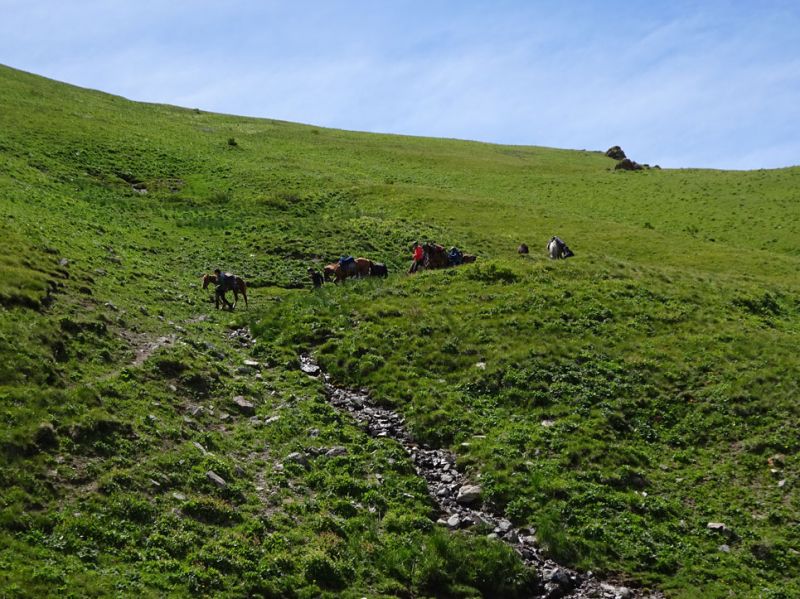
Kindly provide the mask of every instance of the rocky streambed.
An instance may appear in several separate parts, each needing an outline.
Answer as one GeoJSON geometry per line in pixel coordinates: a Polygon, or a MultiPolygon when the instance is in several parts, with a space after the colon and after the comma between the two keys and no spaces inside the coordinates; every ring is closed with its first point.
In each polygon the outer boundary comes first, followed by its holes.
{"type": "Polygon", "coordinates": [[[301,355],[301,369],[310,376],[322,377],[326,395],[333,406],[355,418],[371,436],[392,439],[401,444],[409,455],[419,476],[425,479],[431,496],[441,513],[438,523],[453,530],[481,525],[482,530],[491,530],[489,537],[500,539],[513,547],[525,563],[535,567],[540,576],[540,584],[536,597],[551,599],[570,598],[634,599],[639,598],[663,599],[663,594],[643,591],[598,580],[590,572],[582,573],[566,568],[543,556],[537,545],[535,530],[516,527],[502,516],[482,508],[480,486],[471,482],[457,468],[454,454],[448,450],[431,448],[415,442],[406,428],[404,418],[396,412],[374,405],[367,392],[345,389],[334,385],[328,375],[324,374],[311,357],[301,355]]]}

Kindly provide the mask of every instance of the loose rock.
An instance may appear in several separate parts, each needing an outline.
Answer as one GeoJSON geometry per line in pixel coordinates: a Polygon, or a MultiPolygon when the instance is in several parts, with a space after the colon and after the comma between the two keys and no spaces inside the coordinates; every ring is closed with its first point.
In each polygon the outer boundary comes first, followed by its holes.
{"type": "Polygon", "coordinates": [[[636,170],[642,170],[644,167],[638,163],[630,159],[626,158],[618,162],[615,166],[615,170],[627,170],[631,171],[636,170]]]}
{"type": "Polygon", "coordinates": [[[206,472],[206,477],[215,484],[219,487],[223,489],[227,487],[227,482],[221,477],[211,470],[206,472]]]}
{"type": "Polygon", "coordinates": [[[285,461],[298,464],[304,467],[308,465],[308,461],[307,457],[303,454],[299,452],[293,452],[286,456],[285,461]]]}
{"type": "Polygon", "coordinates": [[[606,151],[606,156],[615,160],[622,160],[626,158],[625,154],[621,147],[617,145],[618,146],[613,146],[606,151]]]}
{"type": "Polygon", "coordinates": [[[463,485],[459,491],[456,500],[459,504],[468,505],[475,502],[480,498],[481,492],[481,487],[477,485],[463,485]]]}
{"type": "Polygon", "coordinates": [[[233,403],[239,411],[246,415],[250,415],[250,416],[255,414],[255,407],[253,403],[247,400],[242,396],[235,396],[232,401],[233,403]]]}

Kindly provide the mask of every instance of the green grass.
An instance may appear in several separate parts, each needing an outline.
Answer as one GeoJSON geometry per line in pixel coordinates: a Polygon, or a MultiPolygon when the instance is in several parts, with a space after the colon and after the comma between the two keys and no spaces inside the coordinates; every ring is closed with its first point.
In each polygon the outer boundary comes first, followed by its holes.
{"type": "Polygon", "coordinates": [[[659,169],[619,173],[602,153],[356,133],[126,101],[0,67],[0,446],[4,462],[0,474],[0,584],[7,596],[144,594],[306,596],[524,596],[533,576],[499,542],[437,529],[426,490],[397,444],[369,438],[325,403],[319,384],[298,372],[297,354],[311,350],[340,384],[371,388],[376,399],[403,412],[417,439],[451,448],[498,512],[532,528],[550,553],[569,564],[685,597],[789,597],[799,594],[798,387],[800,168],[746,172],[659,169]],[[364,255],[390,265],[388,280],[352,282],[310,293],[305,269],[343,254],[364,255]],[[409,246],[414,239],[434,239],[479,255],[475,265],[405,277],[409,246]],[[217,266],[243,275],[250,284],[251,310],[215,313],[199,277],[217,266]],[[566,238],[577,257],[558,263],[545,259],[543,246],[553,233],[566,238]],[[252,398],[259,418],[281,417],[258,427],[230,404],[236,394],[252,398]],[[227,337],[231,329],[251,324],[258,342],[246,349],[227,337]],[[346,446],[345,457],[315,457],[315,448],[346,446]],[[240,367],[246,357],[264,363],[260,379],[240,367]],[[724,522],[735,534],[726,538],[705,528],[708,521],[724,522]],[[306,466],[284,461],[294,451],[310,453],[306,466]],[[210,469],[229,482],[222,490],[205,477],[210,469]],[[530,258],[515,255],[520,241],[532,246],[530,258]]]}

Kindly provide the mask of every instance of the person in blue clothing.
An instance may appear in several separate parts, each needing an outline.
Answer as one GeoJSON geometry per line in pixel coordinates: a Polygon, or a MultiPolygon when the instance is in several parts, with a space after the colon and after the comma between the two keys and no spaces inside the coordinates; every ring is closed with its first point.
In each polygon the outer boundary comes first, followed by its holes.
{"type": "Polygon", "coordinates": [[[223,272],[218,268],[213,271],[216,278],[216,295],[222,297],[224,304],[229,304],[224,294],[228,291],[232,291],[235,279],[235,274],[228,272],[223,272]]]}

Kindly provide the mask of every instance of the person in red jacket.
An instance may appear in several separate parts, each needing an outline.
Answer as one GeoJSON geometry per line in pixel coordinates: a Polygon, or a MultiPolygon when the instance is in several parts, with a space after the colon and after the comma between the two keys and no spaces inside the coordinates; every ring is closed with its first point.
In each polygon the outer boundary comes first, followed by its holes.
{"type": "Polygon", "coordinates": [[[423,266],[424,256],[424,251],[422,247],[418,242],[414,242],[413,247],[412,262],[408,273],[415,273],[419,268],[423,266]]]}

